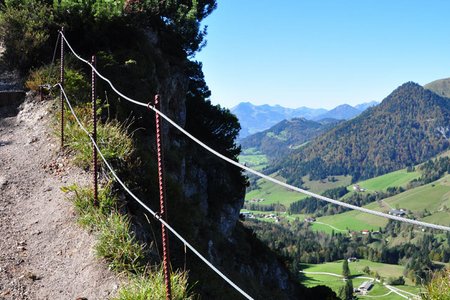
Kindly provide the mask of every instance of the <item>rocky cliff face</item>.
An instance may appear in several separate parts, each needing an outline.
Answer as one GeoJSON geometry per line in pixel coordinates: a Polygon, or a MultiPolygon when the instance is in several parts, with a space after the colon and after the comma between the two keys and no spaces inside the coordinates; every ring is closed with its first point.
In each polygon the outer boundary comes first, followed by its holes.
{"type": "MultiPolygon", "coordinates": [[[[187,236],[210,261],[237,283],[242,285],[248,292],[256,297],[272,297],[276,295],[277,299],[293,298],[299,288],[281,262],[246,229],[239,223],[239,213],[244,201],[245,191],[245,181],[236,177],[236,168],[214,157],[185,137],[176,129],[164,122],[164,136],[166,152],[166,168],[169,174],[168,206],[171,211],[169,217],[175,225],[175,228],[187,236]]],[[[155,59],[159,64],[156,71],[158,90],[161,96],[163,112],[180,125],[185,126],[187,120],[186,97],[189,79],[185,74],[185,62],[166,55],[157,48],[155,52],[160,56],[155,59]]],[[[189,255],[188,265],[191,270],[190,276],[193,281],[199,280],[198,286],[206,299],[229,299],[238,297],[235,291],[225,283],[205,265],[189,255]]],[[[152,34],[152,45],[158,47],[158,39],[152,34]]],[[[176,249],[173,256],[176,264],[177,256],[176,249]]]]}

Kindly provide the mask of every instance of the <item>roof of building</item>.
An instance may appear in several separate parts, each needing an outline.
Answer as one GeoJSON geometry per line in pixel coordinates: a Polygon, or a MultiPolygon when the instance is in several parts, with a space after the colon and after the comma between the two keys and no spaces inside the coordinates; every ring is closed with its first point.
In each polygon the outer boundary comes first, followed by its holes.
{"type": "Polygon", "coordinates": [[[373,286],[373,282],[371,281],[366,281],[364,282],[360,285],[358,289],[361,290],[368,290],[373,286]]]}

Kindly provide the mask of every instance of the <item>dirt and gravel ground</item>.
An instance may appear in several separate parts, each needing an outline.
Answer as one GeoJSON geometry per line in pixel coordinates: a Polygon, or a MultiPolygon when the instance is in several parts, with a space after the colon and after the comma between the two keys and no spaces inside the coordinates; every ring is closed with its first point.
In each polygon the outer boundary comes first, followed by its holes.
{"type": "Polygon", "coordinates": [[[109,299],[119,287],[119,281],[103,262],[96,258],[94,252],[95,237],[77,225],[72,205],[66,199],[60,187],[74,183],[87,185],[91,175],[71,165],[68,158],[59,153],[59,142],[52,133],[51,118],[49,111],[51,103],[47,101],[41,102],[28,95],[25,101],[17,111],[12,107],[0,106],[0,299],[109,299]]]}

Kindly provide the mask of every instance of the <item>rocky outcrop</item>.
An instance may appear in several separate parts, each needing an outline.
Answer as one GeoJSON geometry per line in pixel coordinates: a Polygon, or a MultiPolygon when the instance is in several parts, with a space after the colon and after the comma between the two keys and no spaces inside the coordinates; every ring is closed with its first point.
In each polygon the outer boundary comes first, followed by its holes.
{"type": "MultiPolygon", "coordinates": [[[[175,227],[191,240],[209,260],[237,283],[245,286],[247,291],[257,298],[261,297],[283,299],[297,299],[296,293],[301,289],[286,268],[269,249],[256,239],[250,231],[239,222],[239,212],[243,205],[245,193],[245,181],[236,179],[234,167],[213,156],[188,139],[170,125],[165,124],[163,129],[166,152],[166,166],[173,191],[178,189],[176,204],[171,204],[176,200],[172,198],[168,205],[173,208],[170,217],[175,227]]],[[[155,50],[161,56],[155,60],[159,62],[157,80],[158,90],[161,96],[163,112],[183,127],[186,123],[186,96],[189,80],[183,70],[184,62],[165,56],[161,51],[155,50]]],[[[197,287],[206,299],[231,299],[237,297],[236,292],[202,263],[193,258],[187,262],[190,269],[190,279],[194,282],[198,281],[197,287]]],[[[151,42],[156,47],[159,41],[151,34],[151,42]]],[[[173,262],[176,266],[177,254],[175,249],[173,262]]]]}

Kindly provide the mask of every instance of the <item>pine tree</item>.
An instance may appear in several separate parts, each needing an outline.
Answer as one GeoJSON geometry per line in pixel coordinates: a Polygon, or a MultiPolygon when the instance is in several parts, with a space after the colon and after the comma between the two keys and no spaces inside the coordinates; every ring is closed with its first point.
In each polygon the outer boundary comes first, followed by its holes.
{"type": "Polygon", "coordinates": [[[352,280],[346,280],[345,285],[340,288],[338,294],[339,298],[340,298],[343,300],[352,300],[353,298],[353,285],[352,280]]]}
{"type": "Polygon", "coordinates": [[[345,279],[347,279],[350,275],[350,270],[348,265],[348,261],[345,259],[343,263],[343,267],[342,274],[345,279]]]}

